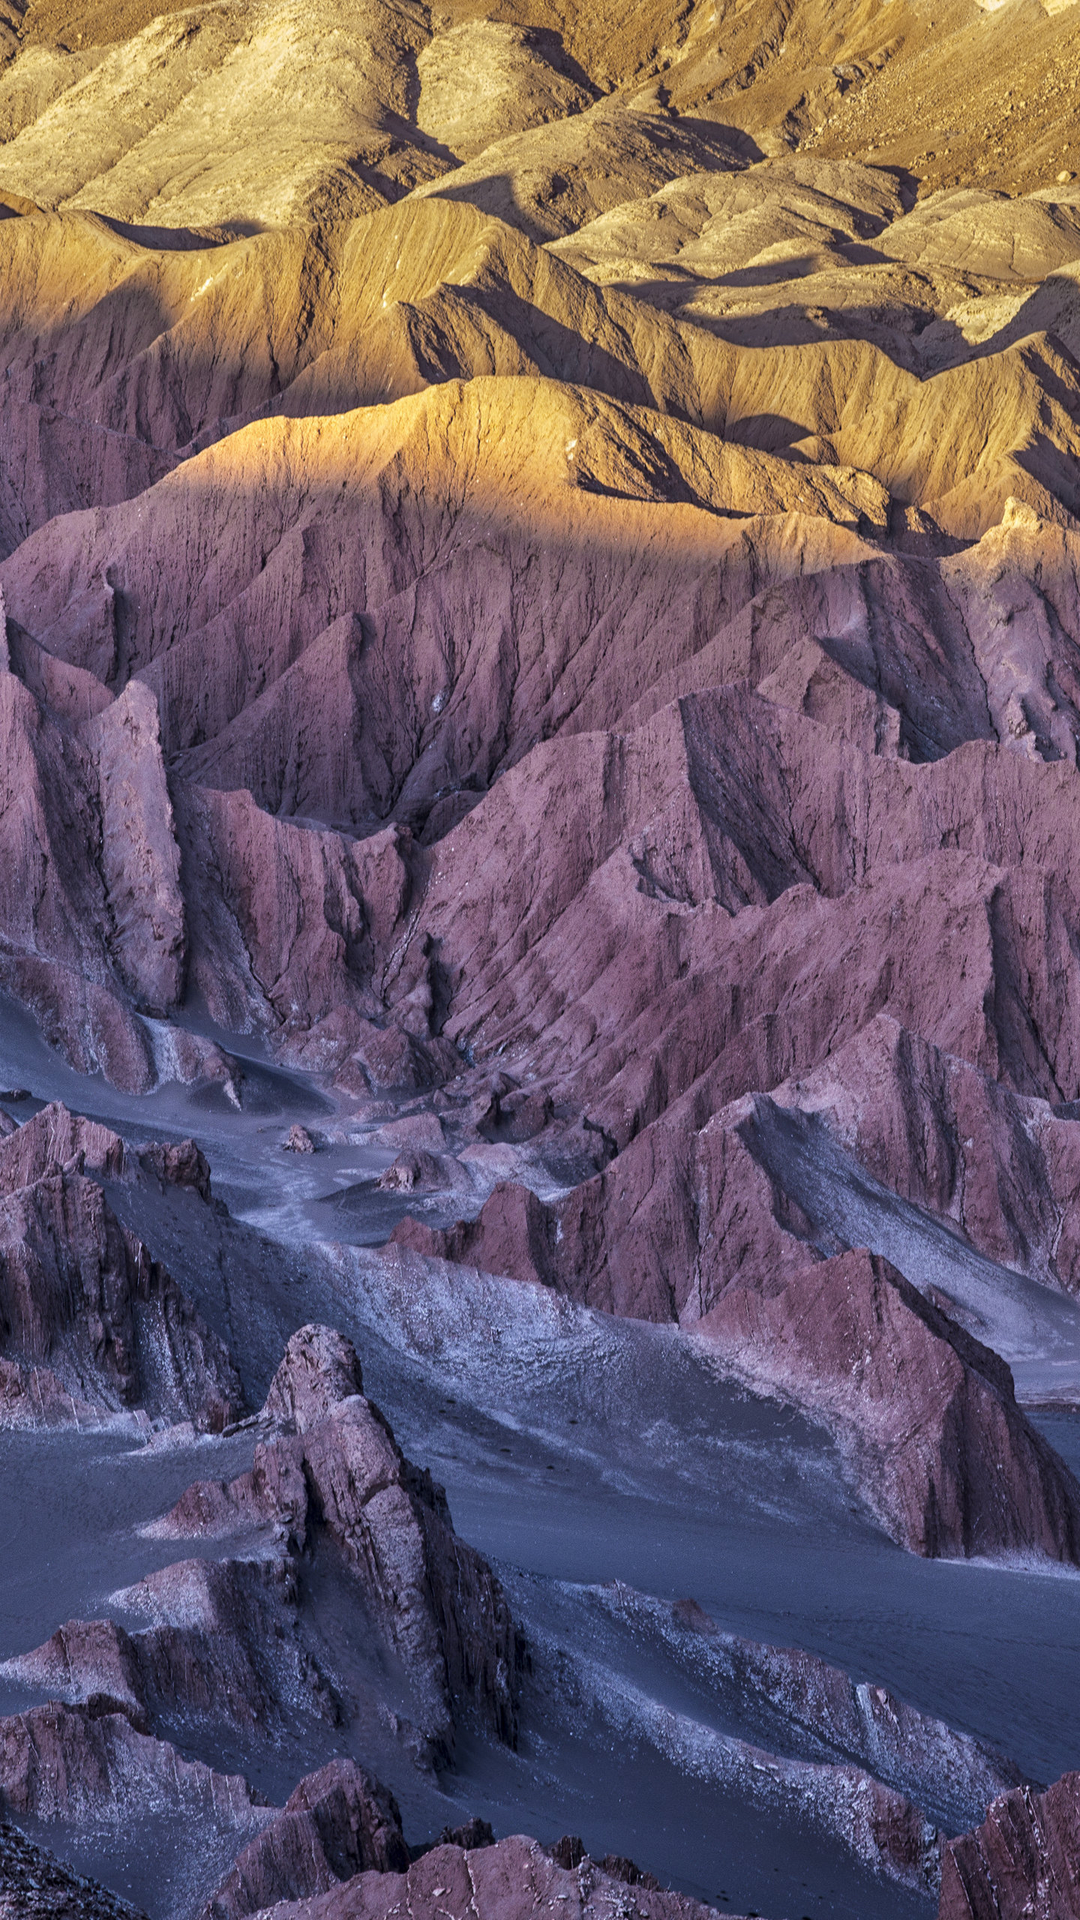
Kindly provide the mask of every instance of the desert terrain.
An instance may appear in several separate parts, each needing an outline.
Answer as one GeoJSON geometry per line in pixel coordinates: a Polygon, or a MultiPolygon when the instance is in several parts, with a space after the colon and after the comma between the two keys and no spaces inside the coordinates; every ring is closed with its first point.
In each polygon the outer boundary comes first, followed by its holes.
{"type": "Polygon", "coordinates": [[[155,0],[0,0],[0,1920],[645,1920],[1079,1920],[1080,1855],[1080,8],[1062,0],[155,0]]]}

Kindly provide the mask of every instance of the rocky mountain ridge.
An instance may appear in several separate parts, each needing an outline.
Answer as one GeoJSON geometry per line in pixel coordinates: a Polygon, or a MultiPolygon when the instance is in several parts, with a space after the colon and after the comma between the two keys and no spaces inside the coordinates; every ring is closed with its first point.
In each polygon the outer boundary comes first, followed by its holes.
{"type": "Polygon", "coordinates": [[[0,1593],[0,1812],[33,1830],[10,1843],[14,1897],[103,1913],[111,1896],[69,1883],[32,1849],[43,1839],[153,1920],[437,1912],[512,1920],[527,1905],[689,1920],[707,1910],[796,1911],[840,1920],[1069,1911],[1068,1813],[1075,1752],[1042,1700],[1046,1660],[1075,1645],[1073,1571],[1080,1564],[1080,12],[1059,0],[9,0],[0,6],[0,1444],[18,1547],[0,1593]]]}

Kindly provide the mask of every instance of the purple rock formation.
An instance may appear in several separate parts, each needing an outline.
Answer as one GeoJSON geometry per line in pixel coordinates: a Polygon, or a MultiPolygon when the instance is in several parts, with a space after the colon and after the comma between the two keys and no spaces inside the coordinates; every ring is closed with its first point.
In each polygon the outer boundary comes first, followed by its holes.
{"type": "Polygon", "coordinates": [[[269,1392],[263,1415],[282,1430],[280,1437],[258,1443],[252,1471],[230,1483],[197,1482],[153,1530],[158,1537],[185,1539],[271,1530],[288,1553],[300,1554],[324,1538],[332,1544],[364,1600],[373,1625],[403,1665],[416,1692],[418,1720],[440,1753],[451,1751],[455,1714],[470,1710],[504,1742],[516,1740],[516,1695],[521,1649],[502,1591],[485,1560],[455,1534],[442,1488],[404,1458],[384,1417],[363,1395],[359,1361],[350,1342],[326,1327],[307,1326],[292,1337],[269,1392]]]}
{"type": "Polygon", "coordinates": [[[314,1715],[333,1725],[338,1717],[337,1701],[300,1635],[295,1570],[287,1560],[186,1560],[161,1569],[112,1598],[128,1615],[152,1623],[130,1631],[112,1619],[67,1621],[44,1645],[6,1661],[2,1670],[9,1677],[72,1704],[111,1701],[142,1731],[161,1733],[180,1723],[243,1730],[281,1728],[299,1714],[314,1715]]]}
{"type": "Polygon", "coordinates": [[[117,1134],[54,1103],[0,1140],[0,1298],[2,1302],[3,1400],[9,1423],[50,1425],[136,1406],[155,1417],[191,1418],[203,1427],[219,1428],[242,1407],[242,1393],[230,1359],[191,1304],[137,1238],[119,1224],[95,1178],[136,1180],[148,1174],[160,1182],[190,1187],[209,1198],[209,1167],[193,1141],[129,1151],[117,1134]]]}
{"type": "Polygon", "coordinates": [[[335,1890],[308,1900],[285,1903],[274,1910],[276,1920],[384,1920],[402,1908],[419,1920],[432,1920],[439,1912],[455,1920],[523,1920],[538,1909],[557,1906],[572,1920],[599,1920],[615,1906],[640,1920],[703,1920],[714,1911],[682,1894],[652,1888],[644,1877],[633,1883],[580,1855],[572,1868],[560,1865],[533,1840],[515,1836],[478,1850],[466,1851],[456,1846],[437,1846],[412,1865],[405,1876],[365,1873],[335,1890]]]}
{"type": "Polygon", "coordinates": [[[139,1732],[124,1713],[116,1711],[110,1702],[90,1702],[80,1707],[51,1704],[0,1720],[0,1807],[7,1816],[29,1815],[39,1820],[90,1824],[105,1813],[114,1820],[138,1818],[149,1802],[158,1801],[181,1810],[209,1812],[225,1830],[245,1831],[266,1823],[248,1784],[238,1776],[219,1775],[201,1762],[183,1760],[173,1746],[139,1732]]]}
{"type": "Polygon", "coordinates": [[[973,1832],[949,1841],[943,1849],[939,1920],[1072,1920],[1080,1910],[1080,1774],[1067,1774],[1041,1794],[1020,1788],[994,1801],[983,1824],[973,1832]]]}
{"type": "Polygon", "coordinates": [[[710,1127],[701,1136],[696,1172],[685,1168],[684,1141],[669,1128],[650,1128],[604,1175],[550,1209],[519,1185],[497,1186],[476,1221],[438,1232],[407,1220],[393,1234],[398,1244],[563,1289],[589,1302],[658,1320],[678,1315],[711,1343],[719,1358],[759,1390],[780,1393],[818,1418],[837,1436],[864,1498],[893,1539],[923,1555],[961,1555],[1033,1551],[1080,1565],[1080,1487],[1017,1406],[1009,1368],[922,1296],[888,1263],[861,1251],[823,1261],[776,1205],[775,1191],[734,1130],[710,1127]],[[681,1301],[670,1289],[683,1275],[693,1279],[681,1301]]]}
{"type": "Polygon", "coordinates": [[[241,1852],[225,1880],[206,1905],[201,1920],[237,1920],[281,1902],[299,1900],[328,1891],[360,1873],[405,1874],[410,1862],[396,1803],[387,1790],[351,1762],[339,1758],[299,1783],[282,1812],[241,1852]]]}
{"type": "MultiPolygon", "coordinates": [[[[219,1431],[244,1405],[241,1387],[226,1351],[161,1265],[114,1216],[99,1186],[82,1172],[48,1174],[0,1200],[0,1320],[5,1357],[34,1368],[43,1365],[62,1378],[69,1391],[106,1408],[143,1407],[152,1417],[190,1418],[203,1427],[219,1431]]],[[[20,1135],[3,1144],[16,1147],[20,1135]]]]}

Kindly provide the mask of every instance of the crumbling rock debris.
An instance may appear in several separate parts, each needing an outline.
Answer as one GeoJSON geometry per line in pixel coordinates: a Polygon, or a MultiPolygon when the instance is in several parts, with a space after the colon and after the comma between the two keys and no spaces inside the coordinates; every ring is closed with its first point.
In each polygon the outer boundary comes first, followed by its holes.
{"type": "Polygon", "coordinates": [[[5,1821],[0,1824],[0,1920],[146,1920],[145,1916],[110,1892],[62,1864],[5,1821]]]}

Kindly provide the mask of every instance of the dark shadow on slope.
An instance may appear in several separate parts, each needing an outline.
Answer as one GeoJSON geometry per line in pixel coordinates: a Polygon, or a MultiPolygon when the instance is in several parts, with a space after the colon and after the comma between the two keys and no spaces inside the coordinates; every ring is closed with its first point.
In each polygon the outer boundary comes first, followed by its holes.
{"type": "MultiPolygon", "coordinates": [[[[432,196],[471,206],[480,212],[503,221],[538,246],[561,236],[563,230],[558,223],[542,222],[535,217],[528,204],[520,200],[515,176],[511,173],[497,173],[480,179],[454,183],[452,179],[433,190],[432,196]]],[[[552,167],[545,184],[548,206],[573,187],[566,175],[552,167]]]]}
{"type": "Polygon", "coordinates": [[[814,428],[780,414],[762,413],[728,421],[725,437],[728,441],[764,452],[775,453],[789,449],[796,443],[814,433],[814,428]]]}
{"type": "Polygon", "coordinates": [[[682,113],[676,110],[676,123],[679,128],[709,144],[719,144],[724,150],[733,152],[746,166],[756,164],[767,157],[751,134],[741,128],[722,121],[682,113]]]}
{"type": "Polygon", "coordinates": [[[249,237],[265,230],[262,222],[231,223],[227,226],[202,229],[133,224],[103,213],[95,213],[94,217],[118,237],[148,250],[188,252],[205,250],[222,246],[237,238],[249,237]]]}
{"type": "MultiPolygon", "coordinates": [[[[808,277],[822,270],[823,253],[817,252],[749,265],[711,278],[705,283],[719,287],[746,288],[766,287],[808,277]]],[[[853,242],[845,245],[843,251],[850,264],[877,264],[885,258],[872,248],[853,242]]]]}
{"type": "MultiPolygon", "coordinates": [[[[507,283],[490,290],[449,284],[439,290],[459,299],[465,307],[473,307],[506,332],[531,360],[540,375],[566,384],[583,386],[633,406],[655,407],[657,401],[644,374],[513,291],[507,283]]],[[[472,377],[475,370],[451,352],[440,361],[428,360],[421,370],[434,381],[472,377]]]]}

